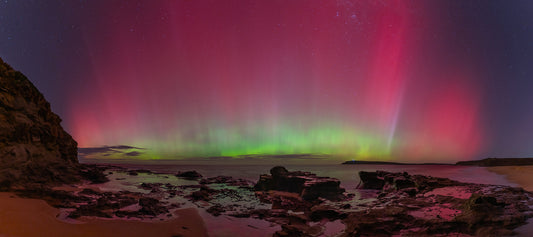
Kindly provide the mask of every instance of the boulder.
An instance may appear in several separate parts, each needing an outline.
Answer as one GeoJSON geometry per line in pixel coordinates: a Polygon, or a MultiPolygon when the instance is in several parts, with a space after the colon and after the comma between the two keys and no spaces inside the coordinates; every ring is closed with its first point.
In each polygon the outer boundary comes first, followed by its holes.
{"type": "Polygon", "coordinates": [[[359,188],[364,189],[382,189],[385,183],[384,178],[382,177],[378,177],[378,172],[372,172],[360,171],[359,174],[360,180],[362,183],[362,185],[359,185],[359,188]]]}
{"type": "Polygon", "coordinates": [[[195,180],[193,179],[198,179],[202,177],[202,175],[196,171],[192,170],[193,171],[190,171],[179,172],[174,176],[187,179],[195,180]]]}
{"type": "Polygon", "coordinates": [[[276,166],[270,169],[270,173],[273,177],[277,177],[286,176],[290,173],[288,171],[285,167],[281,166],[276,166]]]}
{"type": "Polygon", "coordinates": [[[320,206],[315,206],[311,208],[311,213],[310,211],[309,217],[311,221],[320,221],[324,219],[328,219],[329,221],[333,221],[339,219],[343,219],[347,217],[347,215],[338,210],[336,210],[330,207],[319,205],[320,206]]]}
{"type": "Polygon", "coordinates": [[[268,191],[272,190],[285,192],[296,193],[305,200],[310,201],[316,200],[319,198],[324,198],[330,200],[338,200],[343,198],[344,189],[340,187],[340,182],[338,179],[327,177],[319,177],[312,173],[298,171],[290,172],[281,166],[276,166],[270,170],[271,175],[260,175],[260,179],[254,187],[255,191],[268,191]]]}
{"type": "Polygon", "coordinates": [[[145,215],[156,216],[160,214],[167,213],[168,213],[168,209],[162,205],[161,205],[160,201],[154,198],[147,197],[143,197],[139,199],[139,206],[140,204],[141,208],[139,211],[140,214],[145,215]]]}
{"type": "Polygon", "coordinates": [[[190,195],[186,196],[186,197],[193,201],[208,201],[212,199],[212,195],[219,193],[219,191],[212,189],[205,185],[201,185],[200,188],[200,190],[193,192],[190,195]]]}

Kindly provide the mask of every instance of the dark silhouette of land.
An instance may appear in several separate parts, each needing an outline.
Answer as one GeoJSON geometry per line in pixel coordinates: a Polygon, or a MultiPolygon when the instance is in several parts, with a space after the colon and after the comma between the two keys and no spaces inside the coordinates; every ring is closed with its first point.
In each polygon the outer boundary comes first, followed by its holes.
{"type": "Polygon", "coordinates": [[[456,163],[456,165],[471,166],[481,166],[485,167],[498,166],[524,166],[533,165],[533,158],[485,158],[487,159],[468,161],[461,161],[456,163]]]}
{"type": "Polygon", "coordinates": [[[342,164],[349,165],[452,165],[454,164],[440,163],[408,163],[394,162],[374,161],[364,161],[350,160],[352,161],[347,161],[342,163],[342,164]]]}
{"type": "Polygon", "coordinates": [[[478,160],[464,161],[460,161],[454,164],[440,163],[406,163],[396,162],[374,161],[361,161],[353,160],[344,162],[341,164],[352,165],[447,165],[470,166],[490,167],[495,166],[524,166],[533,165],[533,158],[486,158],[484,159],[478,160]]]}

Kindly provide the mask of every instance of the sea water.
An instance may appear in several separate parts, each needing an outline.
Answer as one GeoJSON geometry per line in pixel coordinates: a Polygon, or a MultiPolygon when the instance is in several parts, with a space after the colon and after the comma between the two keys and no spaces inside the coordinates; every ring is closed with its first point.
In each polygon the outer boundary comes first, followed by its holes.
{"type": "MultiPolygon", "coordinates": [[[[464,182],[499,185],[518,186],[506,180],[504,176],[489,171],[483,167],[444,165],[353,165],[329,164],[327,165],[284,165],[290,171],[306,171],[314,173],[320,176],[324,176],[336,178],[341,181],[341,186],[349,190],[355,189],[360,182],[358,174],[359,171],[373,171],[380,170],[392,172],[407,172],[410,174],[417,174],[429,176],[448,178],[459,181],[464,182]]],[[[241,178],[256,182],[261,174],[269,174],[269,170],[275,165],[206,165],[160,164],[156,162],[149,164],[121,164],[119,165],[131,169],[148,169],[155,172],[168,173],[176,173],[182,171],[196,170],[205,177],[212,177],[222,175],[237,178],[241,178]]]]}

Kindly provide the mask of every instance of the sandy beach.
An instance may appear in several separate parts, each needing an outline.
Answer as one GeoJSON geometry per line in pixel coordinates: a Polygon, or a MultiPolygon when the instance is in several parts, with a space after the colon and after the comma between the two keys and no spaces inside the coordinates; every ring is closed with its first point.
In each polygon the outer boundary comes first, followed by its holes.
{"type": "Polygon", "coordinates": [[[55,217],[59,214],[59,210],[50,206],[44,200],[20,198],[12,193],[0,193],[0,236],[18,237],[45,236],[76,236],[83,237],[98,236],[103,237],[128,236],[132,237],[137,236],[141,237],[148,236],[207,236],[207,232],[202,219],[198,214],[197,210],[193,208],[189,208],[176,211],[178,217],[168,221],[154,222],[111,220],[88,220],[80,224],[73,224],[60,221],[55,217]]]}
{"type": "Polygon", "coordinates": [[[528,191],[533,191],[533,180],[531,176],[533,173],[533,166],[498,166],[494,167],[488,167],[487,169],[492,172],[505,176],[509,181],[517,184],[521,187],[528,191]]]}

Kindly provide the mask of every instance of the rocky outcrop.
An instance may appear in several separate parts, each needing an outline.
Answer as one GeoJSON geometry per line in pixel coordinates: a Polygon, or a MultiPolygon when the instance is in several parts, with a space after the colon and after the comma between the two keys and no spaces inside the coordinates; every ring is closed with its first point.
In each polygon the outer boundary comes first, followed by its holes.
{"type": "Polygon", "coordinates": [[[260,175],[260,178],[254,188],[257,191],[269,191],[271,190],[280,191],[298,194],[303,200],[310,201],[317,200],[318,198],[322,198],[330,200],[342,200],[345,189],[340,187],[340,182],[338,179],[327,177],[320,177],[313,173],[298,171],[290,172],[281,166],[275,166],[270,171],[271,175],[260,175]]]}
{"type": "Polygon", "coordinates": [[[410,175],[406,172],[400,173],[392,173],[384,171],[369,172],[361,171],[359,173],[361,183],[357,186],[362,189],[373,189],[389,191],[403,190],[409,188],[416,188],[420,191],[425,191],[437,188],[456,185],[458,186],[467,184],[445,178],[417,175],[410,175]]]}
{"type": "MultiPolygon", "coordinates": [[[[70,218],[89,216],[104,218],[131,218],[161,220],[172,218],[174,209],[191,204],[196,206],[215,216],[226,215],[238,218],[255,218],[265,220],[281,227],[273,236],[505,236],[513,234],[513,229],[525,223],[533,214],[533,194],[520,188],[495,185],[464,183],[444,178],[379,171],[374,172],[361,172],[362,187],[374,189],[360,189],[354,190],[357,194],[351,193],[345,194],[343,199],[332,201],[321,197],[310,201],[302,199],[301,193],[275,190],[255,191],[250,185],[240,186],[234,185],[246,183],[227,176],[211,177],[194,181],[198,184],[176,185],[168,183],[143,183],[135,187],[150,192],[106,192],[90,189],[71,191],[48,189],[20,190],[16,193],[20,196],[45,199],[52,206],[62,208],[65,212],[63,216],[70,218]]],[[[270,172],[276,179],[293,176],[316,177],[306,172],[290,172],[282,167],[277,167],[270,172]]],[[[111,180],[127,175],[128,170],[110,167],[106,172],[111,180]]],[[[161,180],[168,179],[168,175],[147,172],[148,180],[161,180]]],[[[277,182],[268,179],[256,187],[269,187],[277,182]]],[[[294,187],[289,184],[283,184],[280,189],[289,190],[285,185],[294,187]]]]}
{"type": "Polygon", "coordinates": [[[211,177],[200,180],[200,184],[224,184],[232,186],[247,187],[252,185],[254,184],[250,181],[244,179],[238,178],[234,178],[230,176],[218,176],[214,177],[211,177]]]}
{"type": "Polygon", "coordinates": [[[77,181],[79,176],[79,167],[77,157],[77,143],[60,125],[61,119],[51,111],[50,105],[32,83],[20,72],[16,71],[0,59],[0,188],[7,189],[13,186],[22,186],[67,183],[77,181]]]}
{"type": "Polygon", "coordinates": [[[533,216],[533,194],[526,191],[521,188],[493,185],[464,183],[448,179],[404,173],[393,173],[382,171],[374,172],[360,172],[361,183],[360,188],[378,189],[378,195],[370,208],[349,213],[343,221],[346,225],[345,236],[390,235],[423,236],[436,235],[454,235],[499,236],[512,234],[513,229],[525,223],[527,219],[533,216]]]}
{"type": "Polygon", "coordinates": [[[189,171],[179,172],[174,176],[186,179],[193,180],[197,179],[202,178],[202,175],[196,171],[192,170],[193,171],[189,171]]]}

